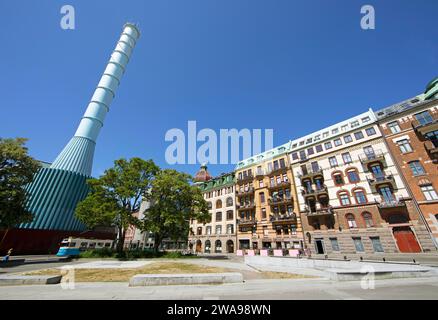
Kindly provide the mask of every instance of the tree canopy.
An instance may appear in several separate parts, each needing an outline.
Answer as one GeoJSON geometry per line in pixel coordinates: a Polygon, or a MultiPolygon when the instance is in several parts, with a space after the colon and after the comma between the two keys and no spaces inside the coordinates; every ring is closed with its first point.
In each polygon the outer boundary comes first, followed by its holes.
{"type": "Polygon", "coordinates": [[[8,229],[19,224],[32,221],[32,215],[26,208],[27,194],[25,190],[26,185],[32,182],[34,176],[40,167],[40,163],[28,155],[28,149],[24,146],[27,139],[23,138],[7,139],[0,138],[0,228],[8,229]]]}

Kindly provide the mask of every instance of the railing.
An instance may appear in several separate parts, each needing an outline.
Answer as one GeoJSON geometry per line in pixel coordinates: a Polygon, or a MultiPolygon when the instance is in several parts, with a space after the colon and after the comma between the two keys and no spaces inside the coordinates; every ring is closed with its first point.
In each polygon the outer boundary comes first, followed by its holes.
{"type": "Polygon", "coordinates": [[[270,183],[269,184],[268,188],[272,189],[273,188],[277,188],[286,187],[290,186],[290,181],[282,181],[278,182],[270,183]]]}
{"type": "Polygon", "coordinates": [[[297,176],[301,179],[308,177],[312,177],[318,175],[323,175],[323,169],[319,167],[317,168],[315,168],[309,169],[305,172],[301,170],[301,172],[299,172],[297,176]]]}
{"type": "Polygon", "coordinates": [[[266,174],[268,175],[272,175],[276,173],[282,172],[287,170],[287,166],[280,166],[278,167],[277,167],[269,169],[266,170],[266,174]]]}
{"type": "Polygon", "coordinates": [[[431,154],[438,153],[438,142],[434,144],[434,142],[433,142],[429,140],[430,141],[426,141],[424,145],[425,145],[426,150],[431,154]]]}
{"type": "Polygon", "coordinates": [[[391,208],[395,207],[406,206],[405,199],[406,198],[400,197],[395,197],[395,196],[391,199],[386,199],[384,198],[376,199],[379,208],[391,208]]]}
{"type": "Polygon", "coordinates": [[[320,187],[315,189],[302,189],[302,195],[305,196],[311,196],[320,194],[329,192],[328,191],[327,188],[328,187],[324,185],[320,187]]]}
{"type": "Polygon", "coordinates": [[[242,182],[249,181],[253,179],[253,175],[251,174],[252,175],[248,175],[240,177],[237,178],[237,182],[242,182]]]}
{"type": "Polygon", "coordinates": [[[280,215],[271,215],[270,217],[270,221],[272,222],[279,221],[296,220],[296,214],[294,213],[286,213],[288,214],[280,215]]]}
{"type": "Polygon", "coordinates": [[[236,208],[239,210],[249,209],[255,207],[255,203],[253,202],[249,202],[251,203],[246,203],[237,205],[236,208]]]}
{"type": "Polygon", "coordinates": [[[275,197],[273,197],[268,199],[268,203],[271,204],[275,204],[288,203],[292,201],[292,197],[290,196],[286,196],[282,197],[273,198],[275,197]]]}
{"type": "Polygon", "coordinates": [[[385,156],[383,152],[381,150],[377,150],[371,153],[366,153],[359,155],[359,159],[362,163],[366,163],[374,161],[381,161],[385,160],[385,156]]]}
{"type": "Polygon", "coordinates": [[[258,222],[254,219],[237,219],[237,223],[238,225],[251,224],[255,224],[258,222]]]}
{"type": "Polygon", "coordinates": [[[255,175],[256,177],[260,176],[264,176],[265,175],[265,171],[263,169],[259,169],[255,171],[255,175]]]}
{"type": "Polygon", "coordinates": [[[236,190],[236,192],[238,195],[245,194],[253,193],[254,191],[254,187],[248,187],[250,188],[246,188],[242,190],[236,190]]]}
{"type": "Polygon", "coordinates": [[[334,212],[333,208],[331,206],[323,207],[317,207],[313,210],[308,206],[306,206],[305,209],[306,215],[311,215],[328,214],[333,214],[334,212]]]}
{"type": "Polygon", "coordinates": [[[394,176],[391,174],[388,175],[382,174],[380,175],[374,176],[376,175],[371,175],[367,176],[367,180],[369,184],[375,185],[381,183],[390,182],[394,181],[394,176]]]}

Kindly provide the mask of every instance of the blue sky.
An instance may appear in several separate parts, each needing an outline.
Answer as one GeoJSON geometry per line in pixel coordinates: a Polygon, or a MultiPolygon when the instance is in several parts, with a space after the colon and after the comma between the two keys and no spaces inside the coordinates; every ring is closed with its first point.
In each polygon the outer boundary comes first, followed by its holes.
{"type": "MultiPolygon", "coordinates": [[[[426,0],[406,1],[309,0],[305,1],[280,0],[272,1],[244,0],[100,1],[26,1],[0,1],[0,57],[2,73],[0,80],[0,137],[28,137],[30,154],[39,160],[53,161],[74,133],[77,126],[126,21],[138,22],[142,33],[98,140],[94,161],[93,175],[100,175],[116,158],[138,156],[146,159],[153,158],[161,167],[171,167],[194,174],[199,165],[167,166],[164,156],[169,143],[164,140],[165,132],[172,128],[186,129],[188,120],[196,120],[199,128],[223,129],[230,128],[274,128],[274,144],[279,145],[365,111],[371,107],[376,110],[424,91],[426,83],[438,75],[438,30],[436,26],[437,1],[426,0]],[[372,4],[376,11],[376,30],[365,31],[360,28],[361,5],[372,4]],[[76,30],[62,30],[60,8],[65,4],[72,4],[76,10],[76,30]]],[[[210,165],[209,170],[214,175],[234,169],[234,165],[210,165]]]]}

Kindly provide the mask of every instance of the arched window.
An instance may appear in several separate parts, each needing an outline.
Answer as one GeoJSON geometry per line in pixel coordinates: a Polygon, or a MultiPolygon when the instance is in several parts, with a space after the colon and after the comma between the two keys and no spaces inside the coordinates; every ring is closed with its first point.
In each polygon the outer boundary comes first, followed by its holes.
{"type": "Polygon", "coordinates": [[[357,204],[362,204],[367,203],[367,199],[364,190],[362,188],[358,188],[353,190],[354,197],[356,201],[357,204]]]}
{"type": "Polygon", "coordinates": [[[364,212],[363,214],[362,212],[362,216],[366,227],[369,228],[374,226],[373,218],[372,217],[371,213],[368,212],[364,212]]]}
{"type": "Polygon", "coordinates": [[[222,247],[221,242],[220,240],[216,240],[215,243],[215,252],[217,253],[221,253],[222,251],[222,247]]]}
{"type": "Polygon", "coordinates": [[[216,203],[216,208],[218,209],[222,208],[222,201],[221,200],[217,200],[216,203]]]}
{"type": "Polygon", "coordinates": [[[348,227],[351,229],[353,228],[357,228],[357,224],[355,218],[353,214],[348,214],[344,217],[346,217],[348,227]]]}
{"type": "Polygon", "coordinates": [[[210,201],[206,203],[208,204],[207,205],[208,209],[212,209],[212,202],[210,201]]]}
{"type": "Polygon", "coordinates": [[[345,184],[344,183],[344,181],[342,173],[343,172],[337,171],[333,173],[332,172],[332,177],[335,185],[337,186],[345,184]]]}
{"type": "Polygon", "coordinates": [[[351,204],[350,199],[349,193],[346,191],[339,191],[338,193],[338,197],[341,205],[344,206],[350,205],[351,204]]]}
{"type": "Polygon", "coordinates": [[[206,253],[210,253],[211,248],[211,244],[210,240],[206,240],[205,243],[205,251],[206,253]]]}
{"type": "Polygon", "coordinates": [[[228,197],[226,200],[226,203],[227,207],[232,206],[233,206],[233,198],[232,197],[228,197]]]}
{"type": "Polygon", "coordinates": [[[360,179],[358,172],[356,168],[352,168],[347,170],[346,174],[350,183],[357,183],[361,180],[360,179]]]}

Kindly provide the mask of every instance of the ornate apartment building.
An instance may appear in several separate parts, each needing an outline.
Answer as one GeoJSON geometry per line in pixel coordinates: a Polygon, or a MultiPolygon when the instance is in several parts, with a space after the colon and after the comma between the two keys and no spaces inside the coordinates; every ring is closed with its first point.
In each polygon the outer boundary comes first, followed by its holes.
{"type": "Polygon", "coordinates": [[[298,205],[296,199],[296,193],[291,170],[287,155],[290,143],[276,148],[242,161],[238,163],[235,170],[236,178],[236,194],[238,249],[264,249],[271,248],[275,249],[300,248],[303,240],[300,217],[298,213],[298,205]]]}
{"type": "Polygon", "coordinates": [[[314,254],[364,254],[431,251],[434,247],[429,234],[395,164],[377,124],[375,114],[371,110],[357,116],[291,142],[289,155],[294,177],[294,183],[297,187],[299,211],[304,231],[305,245],[314,254]]]}
{"type": "Polygon", "coordinates": [[[207,172],[207,166],[203,165],[195,177],[195,182],[202,191],[205,199],[208,203],[211,220],[209,223],[198,223],[195,219],[190,221],[189,248],[195,252],[208,254],[213,253],[234,253],[236,242],[236,217],[234,175],[233,173],[223,174],[214,178],[207,172]]]}
{"type": "Polygon", "coordinates": [[[438,242],[438,98],[438,78],[436,78],[427,85],[425,93],[410,99],[378,111],[376,115],[390,151],[394,157],[412,196],[416,201],[417,207],[421,212],[437,246],[438,242]]]}

